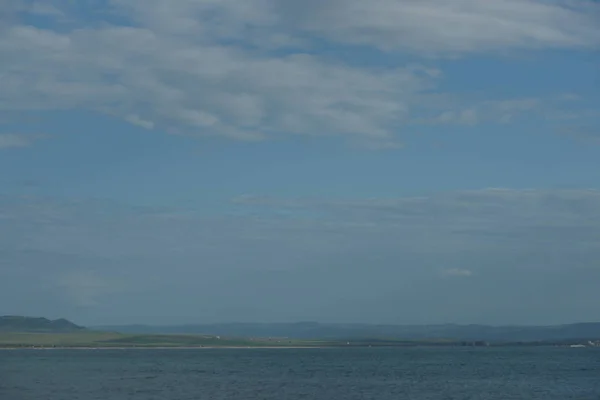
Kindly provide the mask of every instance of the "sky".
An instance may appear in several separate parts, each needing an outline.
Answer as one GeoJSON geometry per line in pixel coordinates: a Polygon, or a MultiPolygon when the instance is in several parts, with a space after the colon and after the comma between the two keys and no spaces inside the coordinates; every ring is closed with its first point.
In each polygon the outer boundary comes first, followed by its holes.
{"type": "Polygon", "coordinates": [[[294,2],[282,0],[0,0],[0,314],[63,317],[88,325],[140,323],[153,324],[302,321],[413,324],[554,324],[599,320],[600,282],[600,3],[589,0],[311,0],[294,2]]]}

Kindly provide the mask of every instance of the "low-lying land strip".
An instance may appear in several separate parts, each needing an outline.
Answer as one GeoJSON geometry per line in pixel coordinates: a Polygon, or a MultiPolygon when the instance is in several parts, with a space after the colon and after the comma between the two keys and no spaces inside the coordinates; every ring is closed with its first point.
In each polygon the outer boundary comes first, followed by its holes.
{"type": "Polygon", "coordinates": [[[19,316],[0,316],[0,349],[36,348],[250,348],[305,348],[328,347],[394,347],[429,346],[541,346],[558,345],[576,347],[600,347],[600,323],[588,323],[549,327],[499,327],[446,325],[438,326],[382,326],[305,323],[287,324],[242,324],[198,325],[161,328],[157,331],[152,331],[152,327],[138,326],[92,330],[63,319],[56,320],[19,316]],[[447,336],[454,339],[442,339],[447,336]]]}
{"type": "Polygon", "coordinates": [[[569,341],[559,342],[496,343],[448,340],[404,340],[382,339],[328,340],[314,340],[279,338],[240,338],[187,334],[127,334],[112,332],[84,331],[69,333],[0,333],[0,349],[51,348],[91,348],[100,349],[123,348],[291,348],[350,347],[403,347],[426,346],[474,346],[479,347],[516,345],[529,346],[569,345],[575,343],[569,341]]]}
{"type": "MultiPolygon", "coordinates": [[[[374,339],[348,340],[312,340],[281,338],[228,338],[217,336],[182,334],[127,334],[108,332],[85,331],[74,333],[0,333],[0,348],[213,348],[217,347],[230,348],[245,348],[249,347],[264,348],[299,348],[322,347],[366,347],[389,346],[442,345],[461,345],[459,342],[436,340],[429,341],[423,340],[418,341],[374,339]]],[[[475,345],[483,345],[478,343],[468,343],[475,345]]]]}

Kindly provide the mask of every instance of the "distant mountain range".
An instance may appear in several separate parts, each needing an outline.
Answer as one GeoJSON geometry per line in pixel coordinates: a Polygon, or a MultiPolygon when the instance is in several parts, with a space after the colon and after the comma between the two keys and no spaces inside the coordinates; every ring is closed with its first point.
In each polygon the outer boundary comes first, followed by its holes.
{"type": "Polygon", "coordinates": [[[63,333],[76,332],[86,330],[86,328],[75,324],[65,319],[50,320],[46,318],[40,318],[20,316],[0,316],[0,333],[3,332],[48,333],[63,333]]]}
{"type": "Polygon", "coordinates": [[[95,327],[91,329],[114,331],[124,333],[153,334],[199,334],[244,337],[284,337],[298,339],[390,339],[417,340],[438,339],[501,342],[524,342],[557,341],[577,339],[596,340],[600,339],[600,323],[581,323],[551,326],[510,326],[462,325],[449,324],[439,325],[381,325],[359,324],[325,324],[310,322],[298,323],[233,323],[166,326],[128,325],[95,327]]]}

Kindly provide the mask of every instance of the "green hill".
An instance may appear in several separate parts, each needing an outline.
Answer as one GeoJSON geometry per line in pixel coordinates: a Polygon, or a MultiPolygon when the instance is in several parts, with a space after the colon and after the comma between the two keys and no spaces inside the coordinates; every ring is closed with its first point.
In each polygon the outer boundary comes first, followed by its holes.
{"type": "Polygon", "coordinates": [[[40,318],[20,316],[0,316],[0,332],[46,333],[66,333],[77,332],[87,330],[84,327],[77,325],[65,319],[60,319],[52,320],[45,318],[40,318]]]}

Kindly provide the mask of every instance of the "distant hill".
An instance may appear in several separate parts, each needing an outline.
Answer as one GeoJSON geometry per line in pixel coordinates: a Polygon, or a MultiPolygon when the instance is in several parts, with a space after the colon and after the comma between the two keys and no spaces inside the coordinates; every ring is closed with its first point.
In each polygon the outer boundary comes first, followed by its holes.
{"type": "Polygon", "coordinates": [[[22,332],[51,333],[65,333],[86,330],[86,328],[77,325],[65,319],[50,320],[46,318],[42,318],[19,316],[0,316],[0,332],[22,332]]]}
{"type": "Polygon", "coordinates": [[[550,326],[501,326],[445,324],[441,325],[380,325],[358,324],[325,324],[309,322],[300,323],[240,323],[163,326],[130,325],[122,326],[107,326],[94,328],[124,333],[155,334],[200,334],[245,337],[285,337],[297,339],[359,339],[370,338],[414,340],[439,339],[500,342],[529,342],[573,340],[577,339],[600,340],[600,323],[584,323],[550,326]]]}

